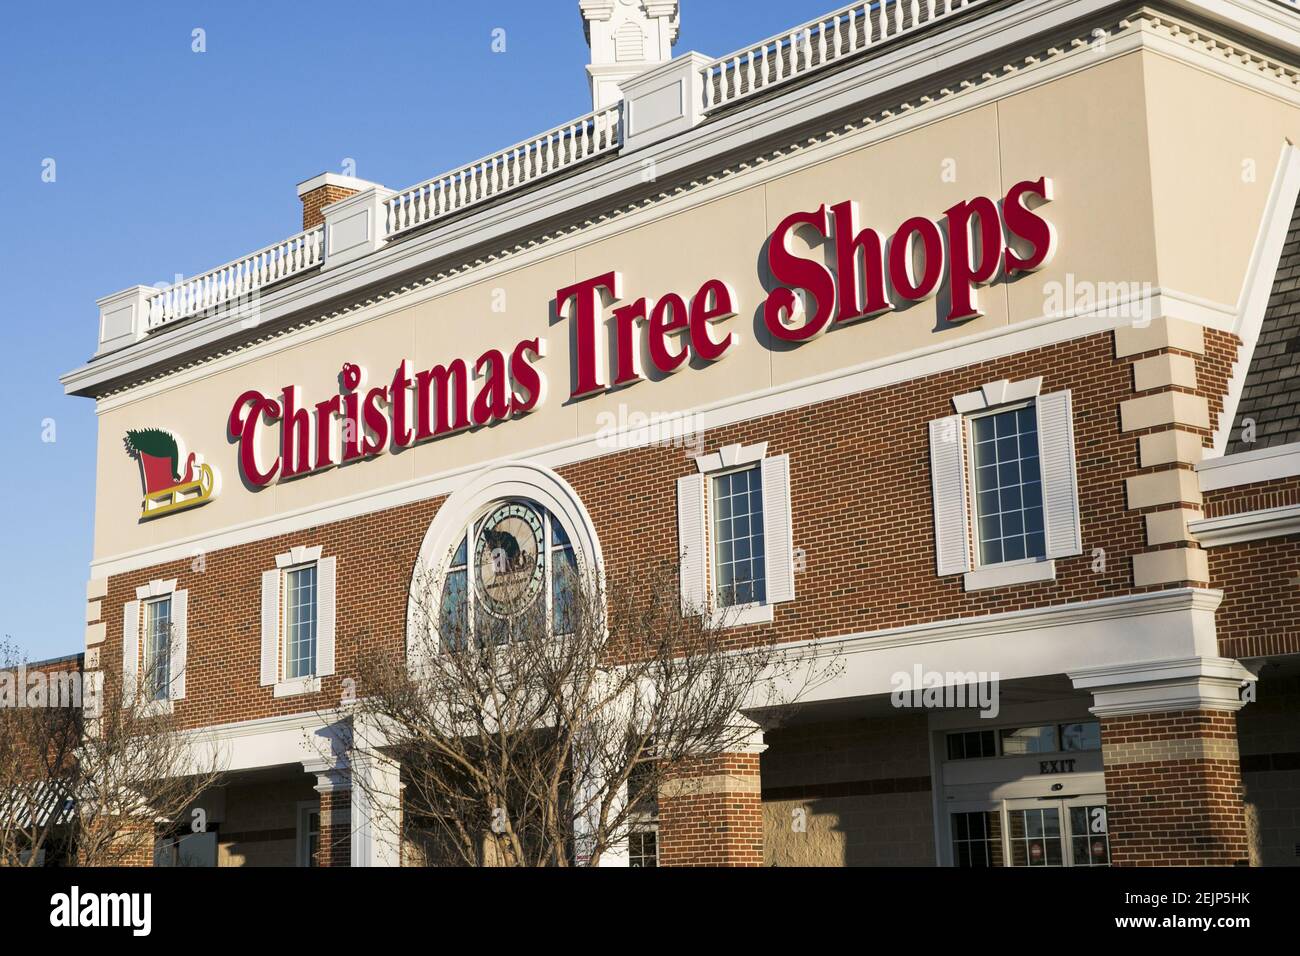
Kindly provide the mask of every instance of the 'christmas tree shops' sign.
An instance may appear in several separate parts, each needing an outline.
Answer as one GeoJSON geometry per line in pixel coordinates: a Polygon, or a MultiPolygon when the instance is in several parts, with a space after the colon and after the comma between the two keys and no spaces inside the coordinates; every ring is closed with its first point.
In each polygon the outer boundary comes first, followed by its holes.
{"type": "MultiPolygon", "coordinates": [[[[859,226],[859,204],[849,201],[790,214],[776,226],[767,245],[766,261],[774,287],[762,303],[762,324],[775,341],[802,343],[840,325],[876,316],[946,291],[944,320],[952,325],[980,316],[979,287],[1045,266],[1056,248],[1055,229],[1035,210],[1053,197],[1050,179],[1017,182],[1000,201],[980,196],[951,206],[940,221],[920,216],[907,219],[890,235],[859,226]],[[834,250],[833,267],[793,250],[790,240],[796,233],[834,250]]],[[[308,402],[295,383],[269,395],[253,388],[236,397],[226,422],[230,439],[238,444],[241,472],[256,487],[529,414],[545,403],[547,388],[540,364],[547,354],[547,340],[539,336],[518,341],[508,349],[489,349],[471,362],[459,358],[419,370],[405,359],[382,381],[371,384],[361,365],[344,364],[336,393],[308,402]],[[279,428],[271,459],[259,460],[259,430],[279,428]]],[[[694,360],[708,365],[725,357],[740,341],[735,332],[719,335],[716,323],[736,315],[742,307],[731,284],[711,277],[689,296],[671,292],[626,302],[621,273],[613,270],[556,290],[554,304],[573,324],[575,382],[569,399],[580,399],[644,380],[647,363],[660,375],[675,373],[694,360]],[[604,339],[607,322],[613,329],[612,362],[604,339]]]]}

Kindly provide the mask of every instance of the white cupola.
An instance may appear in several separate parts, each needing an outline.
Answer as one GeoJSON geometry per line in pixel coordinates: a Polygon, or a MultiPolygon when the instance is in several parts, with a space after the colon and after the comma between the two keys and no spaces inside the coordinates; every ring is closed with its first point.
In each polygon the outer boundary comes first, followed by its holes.
{"type": "Polygon", "coordinates": [[[591,62],[587,67],[595,110],[622,100],[621,83],[671,59],[679,28],[679,0],[579,0],[585,35],[591,51],[591,62]]]}

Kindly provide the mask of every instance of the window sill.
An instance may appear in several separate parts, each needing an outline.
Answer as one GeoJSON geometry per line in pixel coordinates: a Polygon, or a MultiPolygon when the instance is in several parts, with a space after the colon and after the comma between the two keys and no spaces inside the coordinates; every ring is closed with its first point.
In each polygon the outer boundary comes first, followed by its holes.
{"type": "Polygon", "coordinates": [[[277,682],[274,687],[274,698],[287,697],[319,692],[321,687],[320,677],[305,677],[277,682]]]}
{"type": "Polygon", "coordinates": [[[170,698],[165,700],[158,700],[142,703],[137,709],[137,715],[144,718],[173,714],[173,702],[170,698]]]}
{"type": "Polygon", "coordinates": [[[731,606],[714,609],[711,616],[711,626],[726,628],[747,626],[756,624],[769,623],[773,622],[773,605],[769,603],[760,604],[755,603],[745,605],[731,606]]]}
{"type": "Polygon", "coordinates": [[[1026,583],[1055,580],[1055,560],[1035,560],[988,566],[964,574],[964,588],[966,592],[1026,583]]]}

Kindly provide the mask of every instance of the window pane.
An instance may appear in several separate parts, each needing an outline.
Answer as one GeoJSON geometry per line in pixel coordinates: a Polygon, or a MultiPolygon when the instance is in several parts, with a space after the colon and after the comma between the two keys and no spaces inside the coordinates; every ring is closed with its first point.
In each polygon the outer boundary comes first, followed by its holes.
{"type": "Polygon", "coordinates": [[[171,597],[150,602],[146,606],[146,622],[144,646],[144,683],[142,691],[147,700],[165,700],[169,697],[170,674],[171,597]]]}
{"type": "Polygon", "coordinates": [[[575,621],[577,590],[577,569],[572,547],[553,549],[552,582],[553,633],[561,635],[572,633],[575,621]]]}
{"type": "Polygon", "coordinates": [[[985,757],[992,757],[996,755],[994,731],[972,731],[952,733],[947,735],[948,759],[971,759],[985,757]]]}
{"type": "Polygon", "coordinates": [[[1070,827],[1074,866],[1106,866],[1110,865],[1109,854],[1108,829],[1106,807],[1097,806],[1070,807],[1070,827]]]}
{"type": "Polygon", "coordinates": [[[291,569],[286,575],[286,633],[285,676],[289,679],[308,677],[315,673],[317,607],[316,580],[316,565],[310,565],[302,568],[291,569]]]}
{"type": "Polygon", "coordinates": [[[1001,731],[1002,743],[1002,751],[1004,755],[1018,755],[1053,752],[1057,750],[1055,725],[1045,725],[1019,728],[1006,728],[1001,731]]]}
{"type": "Polygon", "coordinates": [[[439,634],[440,645],[449,649],[462,649],[468,645],[467,626],[468,628],[467,570],[463,568],[459,570],[451,570],[445,574],[440,609],[439,634]]]}
{"type": "Polygon", "coordinates": [[[1100,724],[1095,721],[1076,723],[1069,723],[1061,725],[1061,743],[1063,751],[1088,751],[1101,749],[1100,724]]]}
{"type": "Polygon", "coordinates": [[[972,422],[976,489],[977,530],[981,564],[990,564],[1045,556],[1036,413],[1032,407],[979,417],[972,422]]]}
{"type": "Polygon", "coordinates": [[[716,603],[721,607],[763,602],[765,598],[765,580],[763,518],[761,487],[761,470],[756,467],[715,477],[712,481],[713,548],[716,603]]]}
{"type": "Polygon", "coordinates": [[[958,867],[991,867],[1003,865],[1000,823],[1000,815],[995,811],[979,811],[964,813],[955,813],[951,815],[954,864],[958,867]]]}
{"type": "Polygon", "coordinates": [[[1063,866],[1063,854],[1060,830],[1059,811],[1055,808],[1014,810],[1008,813],[1010,830],[1012,866],[1063,866]]]}

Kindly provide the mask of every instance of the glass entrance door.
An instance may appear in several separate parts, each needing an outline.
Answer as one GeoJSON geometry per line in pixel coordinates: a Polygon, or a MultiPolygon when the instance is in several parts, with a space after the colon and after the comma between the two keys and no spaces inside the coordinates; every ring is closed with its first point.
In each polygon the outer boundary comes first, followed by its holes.
{"type": "Polygon", "coordinates": [[[1109,866],[1109,840],[1105,801],[1101,795],[1059,799],[1029,799],[1002,801],[995,808],[954,807],[949,817],[953,866],[1109,866]]]}
{"type": "Polygon", "coordinates": [[[1105,799],[1097,796],[1070,798],[1059,800],[1031,800],[1009,801],[1006,806],[1008,854],[1009,866],[1109,866],[1109,841],[1105,799]]]}

